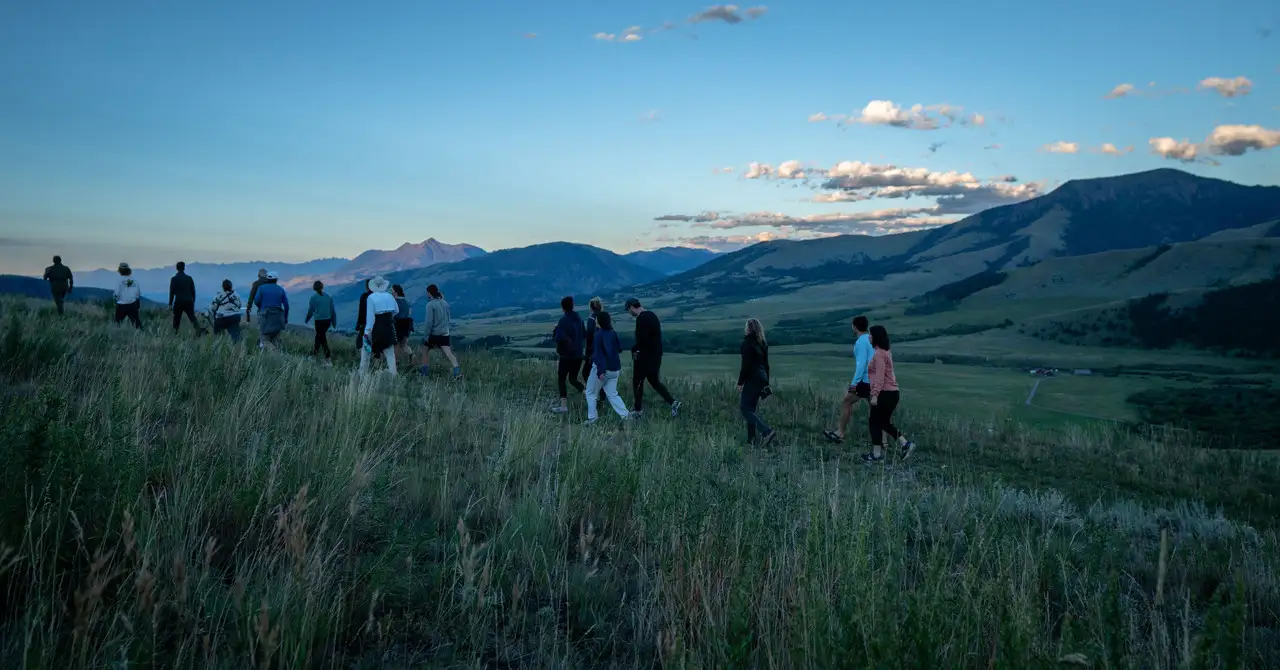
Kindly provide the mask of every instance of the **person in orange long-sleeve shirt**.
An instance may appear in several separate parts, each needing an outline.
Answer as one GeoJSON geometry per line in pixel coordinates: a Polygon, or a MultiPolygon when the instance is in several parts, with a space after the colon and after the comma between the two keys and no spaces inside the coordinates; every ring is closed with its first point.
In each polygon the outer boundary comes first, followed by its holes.
{"type": "Polygon", "coordinates": [[[869,423],[872,451],[862,456],[864,462],[873,463],[884,461],[882,436],[886,433],[897,441],[902,450],[904,460],[914,451],[915,444],[905,437],[892,423],[892,415],[900,401],[900,392],[896,379],[887,331],[883,326],[875,325],[870,328],[870,337],[874,352],[867,366],[870,388],[870,409],[869,423]]]}

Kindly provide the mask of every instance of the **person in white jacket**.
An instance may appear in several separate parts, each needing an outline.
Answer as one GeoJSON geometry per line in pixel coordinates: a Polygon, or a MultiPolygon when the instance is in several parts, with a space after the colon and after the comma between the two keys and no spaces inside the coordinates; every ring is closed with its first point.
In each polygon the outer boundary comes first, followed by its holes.
{"type": "Polygon", "coordinates": [[[127,317],[136,329],[141,329],[140,316],[140,289],[137,281],[132,278],[132,270],[128,264],[121,262],[117,270],[122,278],[113,293],[116,305],[115,314],[115,323],[119,324],[127,317]]]}
{"type": "Polygon", "coordinates": [[[396,336],[394,320],[399,308],[397,301],[388,291],[390,284],[384,277],[376,277],[369,281],[370,294],[367,299],[365,319],[366,328],[361,344],[360,373],[368,372],[371,358],[378,355],[385,356],[388,371],[393,376],[397,373],[395,352],[396,336]]]}
{"type": "Polygon", "coordinates": [[[233,342],[240,342],[240,319],[243,306],[239,295],[234,289],[232,282],[228,279],[224,279],[221,285],[222,290],[215,297],[210,306],[209,311],[214,324],[213,331],[215,335],[224,332],[228,333],[233,342]]]}

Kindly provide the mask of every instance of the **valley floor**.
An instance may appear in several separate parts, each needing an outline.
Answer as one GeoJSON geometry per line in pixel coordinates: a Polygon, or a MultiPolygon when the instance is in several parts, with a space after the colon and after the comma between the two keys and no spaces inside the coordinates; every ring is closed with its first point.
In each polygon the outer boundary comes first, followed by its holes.
{"type": "MultiPolygon", "coordinates": [[[[901,426],[921,445],[913,460],[869,468],[857,460],[858,445],[827,446],[817,433],[830,425],[848,357],[780,351],[778,393],[761,407],[784,439],[767,450],[746,447],[729,374],[735,357],[671,357],[669,383],[686,404],[681,416],[583,428],[580,399],[565,419],[546,412],[555,392],[549,362],[486,354],[464,355],[465,379],[357,377],[349,341],[340,341],[334,369],[302,359],[307,343],[289,335],[286,355],[263,353],[219,339],[175,337],[155,319],[146,333],[108,327],[103,311],[76,305],[65,320],[19,301],[0,302],[0,452],[9,468],[0,491],[0,665],[66,668],[124,664],[169,667],[643,666],[706,667],[1042,667],[1066,662],[1104,667],[1264,667],[1280,665],[1280,460],[1263,453],[1207,450],[1183,431],[1132,431],[1095,420],[1044,430],[1018,410],[1035,379],[1010,370],[931,364],[904,365],[901,426]]],[[[1094,378],[1043,380],[1031,406],[1090,413],[1115,404],[1094,398],[1094,378]]]]}

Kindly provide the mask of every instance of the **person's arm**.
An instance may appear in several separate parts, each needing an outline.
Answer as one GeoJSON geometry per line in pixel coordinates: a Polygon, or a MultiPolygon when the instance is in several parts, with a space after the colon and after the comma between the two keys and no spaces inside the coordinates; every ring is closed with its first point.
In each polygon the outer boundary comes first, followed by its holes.
{"type": "Polygon", "coordinates": [[[123,282],[117,284],[116,288],[112,291],[113,299],[118,303],[121,295],[121,291],[123,284],[123,282]]]}
{"type": "Polygon", "coordinates": [[[67,288],[68,292],[72,291],[74,287],[74,276],[72,272],[68,270],[66,274],[67,274],[68,287],[67,288]]]}
{"type": "Polygon", "coordinates": [[[304,318],[304,324],[310,323],[311,319],[315,312],[316,296],[313,296],[308,303],[308,309],[304,318]]]}
{"type": "Polygon", "coordinates": [[[333,300],[331,296],[326,295],[325,297],[328,301],[329,305],[330,319],[330,327],[337,328],[338,325],[336,308],[333,300]]]}
{"type": "Polygon", "coordinates": [[[366,302],[365,325],[365,331],[369,334],[371,339],[372,330],[376,320],[375,301],[371,295],[370,297],[366,302]]]}
{"type": "Polygon", "coordinates": [[[871,387],[870,396],[872,402],[875,402],[884,384],[886,366],[879,361],[872,360],[868,364],[868,370],[869,382],[871,387]]]}
{"type": "Polygon", "coordinates": [[[770,382],[771,376],[768,354],[768,346],[767,343],[763,345],[763,364],[766,374],[766,385],[770,382]]]}
{"type": "Polygon", "coordinates": [[[43,276],[43,280],[49,282],[47,281],[52,281],[51,273],[49,268],[47,268],[44,273],[43,276]]]}
{"type": "Polygon", "coordinates": [[[171,278],[169,289],[168,306],[172,307],[174,302],[175,292],[177,278],[176,276],[171,278]]]}
{"type": "Polygon", "coordinates": [[[592,360],[597,372],[597,376],[603,376],[607,368],[607,358],[606,345],[602,336],[605,331],[597,331],[596,341],[593,344],[593,353],[592,360]]]}
{"type": "Polygon", "coordinates": [[[751,353],[751,349],[748,342],[744,340],[740,346],[740,370],[737,385],[740,390],[743,387],[748,375],[751,353]]]}
{"type": "Polygon", "coordinates": [[[287,291],[281,288],[282,292],[282,304],[284,312],[286,324],[287,324],[289,314],[290,310],[290,306],[287,291]]]}

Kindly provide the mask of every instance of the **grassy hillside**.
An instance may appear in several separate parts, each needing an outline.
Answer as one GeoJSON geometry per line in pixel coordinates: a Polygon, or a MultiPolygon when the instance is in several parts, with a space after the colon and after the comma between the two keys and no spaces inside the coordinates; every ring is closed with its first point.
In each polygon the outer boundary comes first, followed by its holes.
{"type": "Polygon", "coordinates": [[[830,392],[784,376],[762,410],[786,438],[775,449],[744,448],[731,387],[722,382],[672,380],[688,409],[680,419],[655,418],[626,428],[581,428],[579,402],[566,423],[545,411],[553,383],[551,364],[477,355],[463,358],[467,381],[362,379],[348,374],[352,353],[344,341],[335,369],[210,338],[189,340],[104,327],[95,312],[75,307],[81,318],[57,320],[13,301],[1,303],[0,452],[10,471],[0,486],[0,660],[6,667],[85,667],[124,663],[170,667],[670,666],[681,667],[819,667],[851,662],[869,666],[1042,667],[1065,661],[1112,667],[1267,667],[1280,663],[1280,556],[1275,524],[1280,515],[1280,459],[1234,452],[1205,452],[1174,433],[1138,435],[1074,431],[1049,441],[1008,422],[994,424],[905,406],[900,422],[922,445],[913,461],[871,469],[855,461],[856,445],[834,448],[812,439],[834,410],[830,392]]]}

